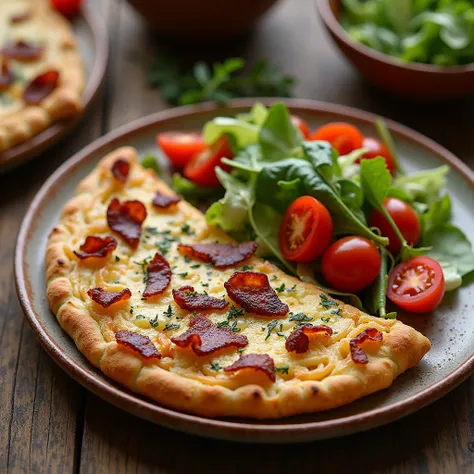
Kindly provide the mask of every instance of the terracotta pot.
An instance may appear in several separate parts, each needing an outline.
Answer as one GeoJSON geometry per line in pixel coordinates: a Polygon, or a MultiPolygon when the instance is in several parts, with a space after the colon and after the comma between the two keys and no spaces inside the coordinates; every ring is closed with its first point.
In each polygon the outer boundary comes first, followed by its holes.
{"type": "Polygon", "coordinates": [[[153,0],[127,0],[159,33],[179,39],[204,41],[230,38],[244,33],[250,29],[256,22],[277,0],[153,0]]]}
{"type": "Polygon", "coordinates": [[[380,53],[364,45],[351,40],[337,20],[341,10],[341,0],[316,0],[317,9],[324,25],[339,48],[346,57],[365,78],[380,88],[403,97],[418,101],[442,101],[464,97],[474,93],[474,64],[464,66],[442,67],[416,63],[403,63],[395,58],[380,53]]]}

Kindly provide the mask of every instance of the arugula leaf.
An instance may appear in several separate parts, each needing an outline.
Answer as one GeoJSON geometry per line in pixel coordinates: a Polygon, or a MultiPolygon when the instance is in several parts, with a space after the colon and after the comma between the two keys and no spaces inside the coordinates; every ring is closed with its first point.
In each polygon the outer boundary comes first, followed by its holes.
{"type": "Polygon", "coordinates": [[[449,277],[449,289],[453,289],[453,279],[454,271],[463,279],[468,277],[474,270],[474,254],[471,244],[463,232],[458,228],[451,224],[446,223],[432,228],[429,232],[423,234],[422,245],[432,247],[424,253],[424,254],[436,259],[440,264],[445,274],[445,278],[449,277]]]}
{"type": "Polygon", "coordinates": [[[272,105],[268,111],[267,117],[260,130],[259,137],[259,142],[264,160],[269,161],[276,161],[291,156],[293,150],[301,143],[302,139],[301,133],[293,126],[288,109],[283,103],[277,103],[272,105]]]}
{"type": "Polygon", "coordinates": [[[289,182],[294,186],[299,186],[300,195],[310,195],[318,199],[330,210],[336,234],[354,234],[361,235],[381,245],[386,245],[387,239],[372,232],[362,220],[345,204],[336,188],[326,182],[307,160],[289,158],[265,166],[258,175],[256,185],[257,201],[267,204],[282,212],[287,208],[291,201],[283,200],[289,196],[288,190],[289,182]],[[286,182],[287,189],[282,193],[281,182],[286,182]]]}

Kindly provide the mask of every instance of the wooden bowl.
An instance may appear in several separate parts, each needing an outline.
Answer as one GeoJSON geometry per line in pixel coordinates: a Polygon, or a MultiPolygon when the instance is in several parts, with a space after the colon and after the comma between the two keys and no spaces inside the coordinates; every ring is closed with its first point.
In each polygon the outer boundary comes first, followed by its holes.
{"type": "Polygon", "coordinates": [[[317,9],[324,25],[341,51],[353,65],[365,78],[378,87],[385,90],[403,97],[418,101],[442,101],[460,98],[474,93],[474,64],[464,66],[442,67],[417,63],[404,63],[392,57],[385,55],[362,44],[351,40],[340,24],[338,18],[341,11],[341,0],[316,0],[317,9]]]}
{"type": "Polygon", "coordinates": [[[248,31],[256,22],[277,0],[254,0],[246,2],[238,0],[127,0],[160,34],[183,40],[190,40],[205,41],[235,37],[248,31]]]}

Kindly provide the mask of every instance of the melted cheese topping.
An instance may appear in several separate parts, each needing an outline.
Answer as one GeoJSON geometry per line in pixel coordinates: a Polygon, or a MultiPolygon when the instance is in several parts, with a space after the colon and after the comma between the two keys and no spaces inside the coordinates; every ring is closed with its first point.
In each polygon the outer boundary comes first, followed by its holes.
{"type": "Polygon", "coordinates": [[[59,70],[61,83],[67,81],[70,74],[68,68],[70,52],[76,49],[70,28],[65,29],[66,21],[49,8],[49,2],[42,0],[2,0],[0,8],[0,49],[9,44],[21,41],[43,48],[43,55],[37,60],[28,62],[9,60],[9,66],[15,76],[15,81],[7,90],[0,93],[0,119],[14,114],[24,107],[22,97],[24,89],[29,82],[40,74],[50,69],[59,70]],[[28,11],[31,17],[24,21],[12,24],[10,20],[14,16],[20,15],[28,11]]]}
{"type": "Polygon", "coordinates": [[[267,274],[271,284],[282,301],[289,305],[290,313],[282,318],[263,317],[243,312],[229,320],[229,326],[248,337],[249,345],[239,351],[244,354],[257,353],[269,355],[275,362],[277,382],[268,387],[269,391],[278,390],[278,384],[301,380],[320,380],[332,374],[347,372],[353,364],[350,357],[349,340],[369,326],[387,332],[394,321],[368,316],[323,294],[315,287],[287,275],[263,260],[256,257],[227,270],[219,270],[197,260],[186,258],[176,251],[178,243],[190,244],[200,242],[233,242],[218,230],[208,227],[203,216],[185,202],[181,202],[169,211],[156,209],[150,205],[157,187],[156,180],[139,166],[133,165],[125,187],[116,182],[108,170],[101,173],[100,190],[96,194],[78,196],[80,210],[62,221],[74,236],[65,245],[65,252],[72,262],[70,277],[76,297],[85,302],[87,308],[99,324],[107,341],[113,341],[115,332],[126,329],[148,335],[164,355],[161,360],[149,362],[186,377],[196,379],[203,383],[220,385],[234,388],[250,382],[268,384],[268,380],[260,373],[250,374],[246,371],[227,375],[222,369],[240,358],[236,348],[225,349],[205,357],[196,356],[191,350],[177,347],[168,338],[185,332],[192,314],[178,307],[173,299],[171,290],[186,285],[194,286],[195,291],[226,299],[231,303],[225,311],[203,312],[215,323],[223,323],[229,319],[231,305],[238,306],[229,299],[223,285],[236,270],[249,269],[267,274]],[[138,199],[146,206],[148,215],[143,225],[140,245],[135,252],[109,229],[106,220],[106,210],[113,196],[121,201],[138,199]],[[141,297],[145,287],[146,263],[152,258],[157,250],[161,251],[172,268],[172,281],[167,290],[158,297],[145,300],[141,297]],[[78,249],[88,235],[114,235],[118,242],[118,247],[107,262],[78,261],[72,251],[78,249]],[[330,326],[333,330],[333,336],[310,338],[310,350],[303,354],[288,353],[285,347],[286,338],[300,321],[330,326]],[[131,300],[104,309],[91,301],[87,294],[88,289],[99,286],[111,291],[120,291],[127,286],[132,292],[131,300]]]}

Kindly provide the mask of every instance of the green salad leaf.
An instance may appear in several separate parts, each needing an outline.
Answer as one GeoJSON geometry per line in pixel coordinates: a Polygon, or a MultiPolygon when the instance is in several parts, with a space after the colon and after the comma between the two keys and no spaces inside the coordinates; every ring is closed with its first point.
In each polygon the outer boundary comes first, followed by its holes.
{"type": "Polygon", "coordinates": [[[207,144],[213,144],[222,134],[229,134],[234,137],[238,147],[245,147],[258,141],[259,127],[256,125],[243,120],[229,117],[218,117],[205,124],[203,131],[204,140],[205,140],[207,144]]]}
{"type": "Polygon", "coordinates": [[[223,195],[223,191],[219,188],[208,188],[200,186],[196,184],[184,177],[178,173],[175,173],[172,178],[172,186],[175,191],[191,202],[195,202],[200,200],[204,200],[219,199],[223,195]]]}

